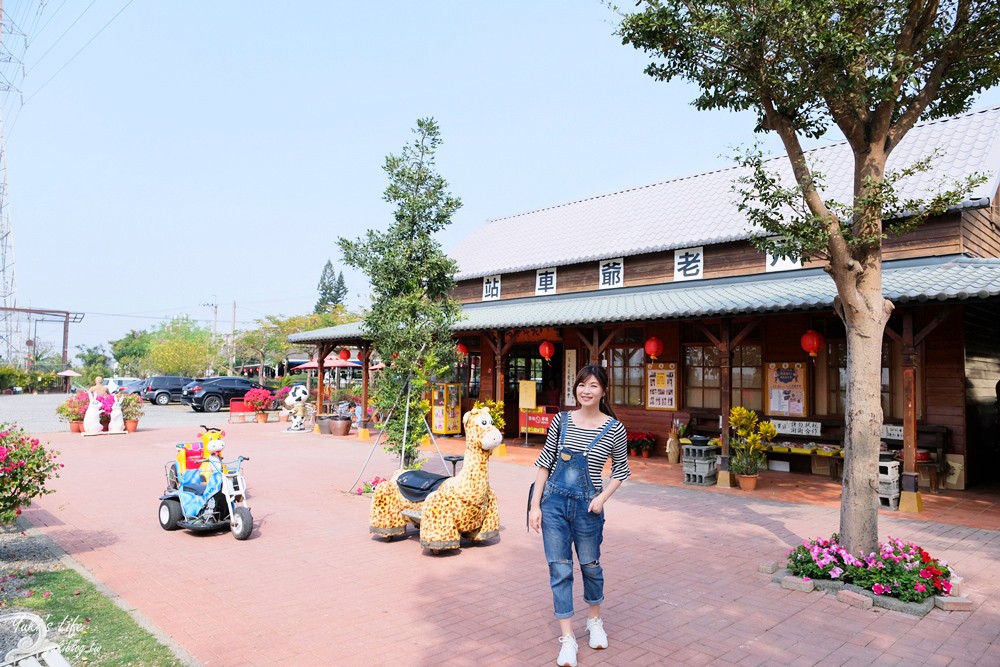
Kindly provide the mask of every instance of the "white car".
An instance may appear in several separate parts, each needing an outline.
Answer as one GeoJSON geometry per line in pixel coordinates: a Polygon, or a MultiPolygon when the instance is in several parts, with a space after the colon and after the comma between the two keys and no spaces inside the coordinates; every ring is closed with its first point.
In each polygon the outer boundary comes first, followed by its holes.
{"type": "Polygon", "coordinates": [[[141,380],[140,378],[130,377],[112,377],[110,378],[104,378],[103,383],[108,389],[110,393],[115,393],[123,386],[128,383],[141,380]]]}

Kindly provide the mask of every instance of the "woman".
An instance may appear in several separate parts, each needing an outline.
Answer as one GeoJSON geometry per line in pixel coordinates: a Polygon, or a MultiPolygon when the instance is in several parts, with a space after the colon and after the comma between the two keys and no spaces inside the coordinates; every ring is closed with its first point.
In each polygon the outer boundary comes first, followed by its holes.
{"type": "Polygon", "coordinates": [[[572,628],[573,604],[573,565],[572,552],[575,547],[584,583],[584,600],[589,606],[588,630],[590,647],[597,649],[607,648],[608,640],[600,614],[600,606],[603,601],[603,573],[600,563],[600,546],[603,539],[604,505],[629,475],[626,432],[609,405],[607,372],[600,366],[591,364],[582,368],[575,379],[575,393],[579,410],[559,413],[549,427],[544,447],[535,464],[538,469],[534,488],[545,490],[532,496],[529,512],[529,524],[542,533],[545,553],[549,566],[555,616],[559,620],[561,635],[557,665],[575,667],[578,647],[572,628]],[[602,488],[601,472],[609,455],[612,459],[611,478],[606,488],[602,488]]]}

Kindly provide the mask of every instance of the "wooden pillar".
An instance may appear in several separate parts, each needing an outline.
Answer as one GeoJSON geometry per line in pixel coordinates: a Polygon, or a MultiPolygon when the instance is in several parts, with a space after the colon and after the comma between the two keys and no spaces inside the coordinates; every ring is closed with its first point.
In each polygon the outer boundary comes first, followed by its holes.
{"type": "Polygon", "coordinates": [[[361,430],[367,430],[368,424],[369,388],[370,376],[370,372],[369,368],[371,356],[371,347],[369,343],[362,342],[359,347],[361,352],[362,370],[362,386],[361,409],[361,417],[359,421],[359,438],[361,430]]]}
{"type": "Polygon", "coordinates": [[[322,342],[317,347],[318,358],[317,359],[318,372],[317,377],[317,402],[316,415],[323,414],[324,377],[324,365],[325,357],[332,351],[335,346],[332,342],[322,342]]]}

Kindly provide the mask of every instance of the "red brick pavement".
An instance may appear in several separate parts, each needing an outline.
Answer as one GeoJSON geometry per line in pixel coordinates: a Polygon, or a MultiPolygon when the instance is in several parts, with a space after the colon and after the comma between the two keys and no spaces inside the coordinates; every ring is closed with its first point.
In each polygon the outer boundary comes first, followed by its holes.
{"type": "MultiPolygon", "coordinates": [[[[165,463],[173,457],[175,443],[194,438],[187,428],[144,431],[127,436],[85,438],[64,432],[46,436],[67,465],[52,494],[37,501],[25,516],[103,583],[205,666],[408,665],[552,665],[558,649],[540,537],[524,530],[524,505],[534,451],[509,444],[510,457],[492,461],[491,480],[500,502],[502,530],[499,542],[437,557],[422,553],[415,536],[385,544],[367,532],[368,499],[347,492],[372,449],[370,442],[315,434],[287,434],[276,424],[229,426],[227,456],[250,455],[245,468],[256,526],[252,539],[239,543],[227,533],[208,535],[161,531],[155,518],[165,463]]],[[[939,665],[1000,665],[1000,524],[974,527],[944,523],[939,516],[972,500],[946,496],[935,521],[883,512],[879,533],[911,539],[957,568],[976,607],[972,613],[933,611],[922,619],[879,609],[864,611],[836,601],[831,595],[785,591],[756,570],[760,561],[782,560],[786,550],[806,537],[829,536],[838,525],[835,484],[767,476],[758,493],[682,487],[676,466],[637,460],[635,476],[608,505],[603,559],[607,582],[604,615],[612,647],[599,652],[587,648],[580,585],[576,586],[581,665],[939,665]],[[772,496],[785,485],[783,497],[821,504],[778,502],[772,496]]],[[[363,478],[390,474],[394,463],[377,450],[363,478]]],[[[974,515],[987,524],[996,519],[996,498],[985,497],[974,515]]],[[[441,440],[443,450],[461,449],[461,440],[441,440]]]]}

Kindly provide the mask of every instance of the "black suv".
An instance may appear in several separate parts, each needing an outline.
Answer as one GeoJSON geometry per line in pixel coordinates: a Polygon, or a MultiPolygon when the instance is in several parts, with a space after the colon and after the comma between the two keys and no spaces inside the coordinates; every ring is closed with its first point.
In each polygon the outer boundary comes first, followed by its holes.
{"type": "Polygon", "coordinates": [[[140,393],[144,399],[158,405],[166,405],[172,401],[180,401],[183,387],[194,379],[184,376],[153,376],[148,378],[143,389],[140,393]]]}
{"type": "Polygon", "coordinates": [[[218,377],[216,378],[206,378],[200,382],[193,382],[184,387],[181,398],[181,402],[192,407],[194,411],[218,412],[221,408],[229,406],[232,399],[242,399],[249,390],[256,388],[265,388],[273,395],[274,391],[254,381],[241,377],[218,377]]]}

